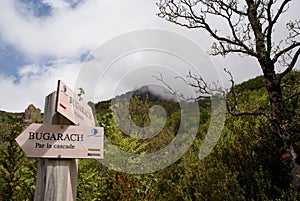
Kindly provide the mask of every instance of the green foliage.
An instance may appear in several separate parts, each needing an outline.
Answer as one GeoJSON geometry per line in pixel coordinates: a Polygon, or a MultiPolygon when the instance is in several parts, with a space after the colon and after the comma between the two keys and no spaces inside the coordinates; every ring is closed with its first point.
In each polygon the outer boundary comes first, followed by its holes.
{"type": "MultiPolygon", "coordinates": [[[[78,190],[78,200],[134,200],[137,198],[144,200],[152,200],[155,196],[155,189],[152,188],[152,183],[158,182],[154,174],[142,175],[132,175],[118,172],[103,165],[99,161],[93,160],[80,160],[79,163],[78,190]]],[[[103,116],[98,116],[99,124],[104,127],[107,138],[112,144],[117,146],[127,152],[134,153],[143,153],[147,145],[135,138],[132,138],[122,133],[114,121],[111,109],[110,112],[103,116]]],[[[105,157],[113,157],[112,153],[105,152],[105,157]]],[[[115,160],[119,160],[116,157],[115,160]]]]}
{"type": "Polygon", "coordinates": [[[258,77],[251,79],[249,79],[249,80],[242,83],[237,86],[237,90],[247,90],[252,91],[259,90],[265,86],[264,81],[264,77],[262,76],[258,76],[258,77]]]}
{"type": "Polygon", "coordinates": [[[23,129],[23,125],[21,117],[15,117],[11,120],[13,120],[14,124],[8,126],[6,132],[1,133],[2,139],[0,153],[0,190],[0,200],[32,200],[34,196],[36,167],[37,165],[36,160],[27,158],[22,151],[15,141],[15,138],[21,133],[23,129]]]}
{"type": "MultiPolygon", "coordinates": [[[[276,151],[273,138],[270,132],[270,126],[266,118],[254,116],[235,117],[227,115],[226,122],[222,135],[212,153],[203,160],[199,160],[198,155],[210,123],[210,102],[207,98],[199,101],[200,113],[200,124],[196,139],[183,157],[172,165],[155,173],[140,175],[134,175],[116,171],[112,167],[108,168],[99,161],[91,159],[79,160],[77,200],[150,200],[168,200],[172,201],[199,200],[276,200],[280,201],[287,200],[297,200],[296,195],[285,173],[280,157],[276,151]]],[[[149,110],[154,105],[158,105],[164,108],[167,114],[167,118],[163,130],[151,139],[141,140],[121,132],[114,118],[110,102],[106,102],[95,105],[97,118],[99,125],[104,127],[106,139],[111,143],[104,146],[110,146],[114,145],[127,152],[144,154],[152,153],[165,147],[175,138],[181,123],[181,113],[179,104],[171,101],[164,102],[143,100],[134,97],[130,103],[130,117],[137,126],[144,127],[150,124],[149,110]]],[[[32,200],[35,186],[36,160],[27,159],[14,141],[15,137],[22,131],[24,123],[21,118],[22,114],[13,114],[0,111],[1,134],[0,139],[0,200],[32,200]]],[[[286,127],[287,131],[293,134],[293,139],[298,156],[300,152],[300,133],[299,129],[300,115],[299,95],[290,96],[295,92],[300,90],[299,80],[300,72],[295,71],[287,75],[283,83],[283,94],[286,99],[285,105],[287,118],[286,127]]],[[[262,78],[259,77],[237,86],[236,90],[239,95],[240,110],[254,110],[260,107],[268,108],[267,94],[263,87],[262,78]]],[[[188,123],[182,129],[189,133],[190,124],[196,120],[189,116],[188,123]]],[[[123,160],[106,151],[104,156],[116,160],[123,160]]],[[[158,124],[163,122],[159,116],[154,115],[152,120],[158,124]]]]}
{"type": "MultiPolygon", "coordinates": [[[[293,134],[294,137],[300,137],[299,135],[300,131],[300,104],[299,106],[300,98],[300,93],[299,95],[300,87],[300,71],[293,71],[287,75],[283,81],[282,87],[283,89],[283,95],[285,99],[286,119],[286,127],[289,131],[289,132],[293,134]]],[[[298,141],[300,140],[295,140],[298,141]]]]}
{"type": "MultiPolygon", "coordinates": [[[[118,125],[115,123],[112,111],[110,110],[111,111],[103,116],[98,116],[98,121],[100,126],[104,127],[106,136],[109,142],[110,142],[114,145],[118,146],[121,150],[131,153],[140,153],[144,150],[145,144],[141,143],[138,142],[140,141],[136,138],[132,138],[127,135],[123,134],[119,129],[118,125]]],[[[111,154],[109,153],[104,153],[107,154],[111,154]]]]}
{"type": "Polygon", "coordinates": [[[98,161],[91,159],[88,159],[84,160],[79,160],[79,162],[78,169],[79,169],[77,182],[78,184],[77,195],[77,199],[78,201],[93,200],[100,200],[102,194],[102,189],[104,188],[102,180],[104,175],[100,164],[98,161]]]}

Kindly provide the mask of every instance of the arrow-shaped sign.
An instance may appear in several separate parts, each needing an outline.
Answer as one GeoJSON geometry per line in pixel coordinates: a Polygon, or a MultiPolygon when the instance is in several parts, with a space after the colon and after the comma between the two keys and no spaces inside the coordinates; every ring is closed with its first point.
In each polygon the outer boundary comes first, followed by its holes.
{"type": "Polygon", "coordinates": [[[103,143],[104,131],[103,127],[77,126],[70,126],[43,124],[31,124],[15,139],[19,145],[28,157],[51,158],[92,158],[103,159],[103,143]]]}

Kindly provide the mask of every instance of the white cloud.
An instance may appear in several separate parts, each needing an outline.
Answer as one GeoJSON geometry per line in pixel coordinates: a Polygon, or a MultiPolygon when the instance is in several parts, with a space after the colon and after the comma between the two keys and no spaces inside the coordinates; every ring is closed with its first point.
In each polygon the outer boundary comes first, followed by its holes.
{"type": "Polygon", "coordinates": [[[30,103],[32,103],[39,108],[43,109],[44,101],[45,96],[51,93],[56,90],[57,86],[57,80],[61,79],[69,85],[74,87],[76,79],[78,73],[81,66],[79,62],[72,63],[64,61],[58,61],[54,66],[48,67],[41,65],[28,65],[21,68],[18,70],[19,79],[12,76],[8,77],[0,74],[0,95],[1,93],[0,110],[16,112],[24,111],[30,103]]]}
{"type": "MultiPolygon", "coordinates": [[[[155,1],[143,0],[87,0],[83,1],[74,8],[71,5],[77,4],[81,0],[43,0],[43,2],[53,7],[51,14],[40,18],[34,16],[32,12],[17,6],[17,0],[0,0],[0,34],[1,40],[14,46],[31,60],[32,64],[19,67],[16,73],[16,77],[12,76],[8,77],[0,74],[0,91],[1,95],[0,110],[15,111],[24,111],[28,104],[33,103],[42,109],[44,102],[44,97],[56,89],[57,80],[62,79],[70,86],[74,85],[81,65],[78,60],[69,60],[64,58],[78,58],[81,54],[93,49],[116,36],[130,31],[147,28],[161,28],[180,33],[193,40],[201,47],[205,50],[209,50],[211,42],[211,38],[206,34],[198,30],[188,30],[165,21],[159,18],[155,15],[158,11],[155,5],[155,1]],[[44,57],[54,59],[50,66],[40,64],[44,57]]],[[[248,58],[242,57],[230,56],[225,59],[220,57],[213,60],[217,68],[221,69],[225,67],[231,70],[237,82],[240,82],[254,76],[262,74],[256,62],[248,58]]],[[[284,19],[294,19],[298,12],[296,9],[300,6],[300,1],[292,1],[291,11],[288,12],[284,19]]],[[[109,91],[110,86],[100,86],[105,90],[109,91]]],[[[113,83],[113,77],[109,77],[111,83],[113,83]]]]}
{"type": "Polygon", "coordinates": [[[64,8],[68,7],[70,5],[66,2],[61,0],[43,0],[43,3],[47,4],[55,9],[64,8]]]}
{"type": "Polygon", "coordinates": [[[27,65],[23,67],[17,70],[19,71],[17,72],[20,77],[28,77],[26,76],[37,74],[39,71],[39,67],[36,65],[27,65]]]}
{"type": "Polygon", "coordinates": [[[135,29],[146,27],[153,27],[159,19],[155,16],[156,10],[154,2],[134,0],[123,1],[119,0],[109,1],[99,1],[87,0],[79,6],[73,9],[64,1],[59,0],[47,0],[43,1],[53,7],[53,12],[51,16],[40,18],[34,17],[32,13],[28,12],[26,16],[22,15],[17,9],[16,4],[16,0],[0,0],[0,6],[1,10],[0,15],[0,27],[1,37],[5,40],[19,48],[25,53],[30,56],[35,57],[47,55],[51,55],[57,57],[73,56],[85,50],[93,48],[114,36],[135,29]]]}

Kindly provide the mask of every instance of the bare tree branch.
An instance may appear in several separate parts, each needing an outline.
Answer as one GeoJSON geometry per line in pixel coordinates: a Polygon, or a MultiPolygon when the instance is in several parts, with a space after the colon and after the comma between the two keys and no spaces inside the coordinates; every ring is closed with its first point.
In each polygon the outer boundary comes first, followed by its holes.
{"type": "Polygon", "coordinates": [[[245,18],[247,13],[242,10],[237,10],[237,3],[233,1],[230,5],[225,3],[219,0],[207,1],[203,0],[199,1],[186,1],[182,0],[174,1],[165,1],[161,0],[160,3],[156,3],[161,11],[159,16],[165,18],[169,21],[181,26],[194,29],[197,28],[205,29],[215,40],[226,43],[228,50],[225,48],[221,52],[215,51],[214,55],[215,54],[220,54],[225,55],[232,51],[253,56],[256,56],[255,51],[244,43],[250,39],[249,35],[248,25],[246,29],[238,26],[244,26],[242,22],[245,18]],[[231,37],[222,36],[218,31],[208,24],[207,19],[208,15],[222,17],[226,20],[229,27],[231,31],[231,37]],[[196,14],[193,7],[198,4],[206,5],[206,9],[202,10],[201,12],[196,14]],[[236,14],[239,14],[235,17],[239,20],[234,24],[232,23],[233,19],[231,10],[236,14]],[[242,30],[243,34],[238,37],[237,33],[242,30]],[[217,7],[213,7],[211,3],[212,2],[216,3],[217,7]],[[234,9],[230,9],[232,6],[234,9]]]}
{"type": "Polygon", "coordinates": [[[185,98],[183,94],[182,94],[177,91],[166,82],[163,78],[162,74],[160,72],[156,72],[158,73],[158,76],[151,76],[154,78],[158,81],[162,83],[167,87],[168,91],[165,92],[169,94],[171,95],[178,98],[183,99],[185,98]]]}
{"type": "MultiPolygon", "coordinates": [[[[296,42],[298,43],[295,43],[284,49],[283,49],[276,54],[274,56],[272,60],[273,63],[276,63],[278,61],[279,57],[280,57],[286,53],[294,49],[295,49],[295,48],[300,46],[300,42],[296,42]]],[[[296,57],[296,54],[295,55],[296,57]]]]}
{"type": "Polygon", "coordinates": [[[230,71],[228,71],[225,67],[224,70],[230,77],[231,86],[229,94],[230,93],[232,93],[233,97],[233,106],[230,107],[230,104],[228,99],[226,99],[226,104],[228,113],[232,115],[233,116],[237,116],[235,117],[242,116],[252,116],[250,115],[257,116],[263,116],[268,117],[268,114],[261,108],[260,108],[253,112],[249,111],[245,111],[241,112],[239,111],[237,95],[235,88],[235,84],[233,76],[230,71]]]}
{"type": "Polygon", "coordinates": [[[285,8],[291,0],[284,0],[281,5],[276,14],[275,15],[274,19],[272,21],[272,28],[274,24],[277,23],[277,22],[279,18],[282,14],[283,13],[286,11],[285,8]]]}
{"type": "Polygon", "coordinates": [[[285,71],[280,74],[278,79],[281,80],[282,80],[283,77],[293,69],[297,61],[300,54],[300,49],[299,47],[293,58],[292,59],[292,60],[289,65],[286,69],[285,71]]]}

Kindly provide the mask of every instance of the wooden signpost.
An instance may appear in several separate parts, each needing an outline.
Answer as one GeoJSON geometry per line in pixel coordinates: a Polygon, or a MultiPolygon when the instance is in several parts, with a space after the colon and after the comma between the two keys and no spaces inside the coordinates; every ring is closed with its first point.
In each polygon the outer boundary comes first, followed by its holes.
{"type": "Polygon", "coordinates": [[[58,91],[47,96],[45,101],[44,116],[43,124],[32,124],[19,135],[16,140],[28,157],[36,157],[40,158],[38,165],[38,170],[36,180],[35,201],[75,201],[77,190],[77,177],[78,169],[77,158],[95,158],[99,159],[103,158],[103,144],[104,132],[102,127],[95,127],[94,117],[90,107],[76,96],[74,92],[60,80],[58,86],[58,91]]]}

